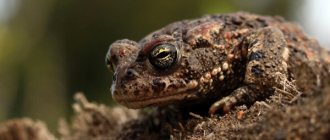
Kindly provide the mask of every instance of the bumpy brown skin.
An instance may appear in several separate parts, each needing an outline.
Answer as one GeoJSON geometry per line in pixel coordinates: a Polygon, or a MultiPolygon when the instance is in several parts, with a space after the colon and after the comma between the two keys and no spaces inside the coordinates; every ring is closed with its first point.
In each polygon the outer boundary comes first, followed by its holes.
{"type": "Polygon", "coordinates": [[[307,87],[323,87],[322,76],[328,77],[330,58],[328,52],[320,47],[316,40],[310,38],[295,24],[285,21],[279,17],[272,17],[262,16],[246,13],[231,13],[233,14],[212,15],[192,20],[185,20],[173,23],[159,30],[152,33],[137,43],[129,40],[119,40],[112,44],[107,55],[108,68],[112,62],[114,71],[113,84],[111,88],[113,98],[118,102],[130,108],[140,108],[148,106],[158,106],[171,104],[200,103],[214,102],[208,113],[213,114],[221,108],[226,112],[235,104],[248,104],[273,94],[276,89],[284,93],[293,91],[307,94],[316,90],[307,87]],[[154,46],[165,43],[175,45],[179,51],[179,57],[174,66],[162,70],[156,69],[150,64],[148,56],[154,46]],[[282,82],[289,83],[287,88],[282,82]],[[322,75],[318,73],[327,73],[322,75]]]}

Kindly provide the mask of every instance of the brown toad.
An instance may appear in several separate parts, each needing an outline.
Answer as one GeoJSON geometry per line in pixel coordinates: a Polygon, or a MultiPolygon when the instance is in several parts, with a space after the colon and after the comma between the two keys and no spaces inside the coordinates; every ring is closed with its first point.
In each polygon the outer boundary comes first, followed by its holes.
{"type": "Polygon", "coordinates": [[[121,104],[129,108],[142,108],[148,106],[158,106],[172,104],[199,103],[212,103],[208,113],[213,114],[220,109],[226,112],[236,104],[248,104],[272,95],[276,89],[285,92],[291,92],[290,88],[303,93],[313,92],[325,84],[320,80],[320,76],[328,76],[330,59],[328,52],[320,47],[316,40],[307,37],[297,25],[285,21],[279,17],[272,17],[262,16],[246,13],[231,13],[233,14],[212,15],[192,20],[185,20],[173,23],[147,36],[138,42],[125,39],[114,42],[110,47],[106,57],[107,67],[114,71],[113,81],[111,89],[112,97],[121,104]],[[282,84],[283,81],[289,83],[289,88],[282,84]]]}

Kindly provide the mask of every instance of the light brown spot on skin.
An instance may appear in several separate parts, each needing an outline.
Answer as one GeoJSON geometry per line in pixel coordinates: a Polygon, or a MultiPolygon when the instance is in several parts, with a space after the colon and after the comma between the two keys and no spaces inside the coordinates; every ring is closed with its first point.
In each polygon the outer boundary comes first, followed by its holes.
{"type": "Polygon", "coordinates": [[[245,28],[247,29],[242,29],[237,32],[240,34],[244,34],[249,32],[249,29],[245,28]]]}
{"type": "Polygon", "coordinates": [[[187,85],[187,86],[189,89],[196,88],[198,86],[198,82],[195,80],[190,81],[187,85]]]}
{"type": "Polygon", "coordinates": [[[221,50],[222,50],[226,47],[223,45],[218,45],[216,44],[211,47],[221,50]]]}
{"type": "Polygon", "coordinates": [[[282,61],[282,64],[285,71],[287,68],[288,67],[286,62],[284,61],[282,61]]]}
{"type": "Polygon", "coordinates": [[[244,115],[244,111],[241,110],[237,112],[237,119],[240,120],[242,119],[244,115]]]}
{"type": "Polygon", "coordinates": [[[282,56],[285,61],[287,61],[289,57],[289,53],[290,53],[288,48],[286,47],[285,47],[282,53],[282,56]]]}
{"type": "Polygon", "coordinates": [[[226,32],[225,31],[224,36],[227,42],[229,42],[231,40],[232,34],[231,32],[226,32]]]}
{"type": "Polygon", "coordinates": [[[213,83],[213,79],[210,79],[209,83],[212,84],[213,83]]]}
{"type": "Polygon", "coordinates": [[[224,80],[225,76],[224,78],[224,75],[221,75],[219,78],[220,81],[224,80]]]}
{"type": "MultiPolygon", "coordinates": [[[[198,40],[199,39],[206,39],[202,37],[204,36],[200,35],[197,35],[194,37],[194,41],[198,40]]],[[[195,43],[196,43],[196,42],[195,41],[195,43]]]]}
{"type": "MultiPolygon", "coordinates": [[[[253,49],[252,47],[252,52],[256,52],[260,49],[258,47],[254,47],[253,49]]],[[[258,41],[255,45],[255,46],[259,46],[260,44],[258,41]]]]}
{"type": "Polygon", "coordinates": [[[228,70],[229,66],[230,65],[226,62],[225,61],[222,65],[222,69],[224,70],[228,70]]]}
{"type": "MultiPolygon", "coordinates": [[[[220,29],[223,28],[219,25],[214,25],[213,29],[212,27],[210,31],[212,33],[218,34],[220,29]]],[[[217,22],[216,24],[218,24],[217,22]]]]}
{"type": "Polygon", "coordinates": [[[207,22],[209,23],[200,24],[200,25],[193,28],[187,32],[188,40],[189,44],[196,45],[196,40],[202,39],[203,40],[208,40],[206,41],[210,42],[212,41],[212,37],[211,33],[213,33],[218,34],[219,30],[223,27],[217,22],[207,22]]]}
{"type": "Polygon", "coordinates": [[[231,59],[232,59],[236,56],[233,54],[228,54],[228,58],[231,59]]]}
{"type": "Polygon", "coordinates": [[[201,76],[200,81],[201,83],[205,83],[206,81],[203,76],[202,78],[201,76]]]}
{"type": "Polygon", "coordinates": [[[211,79],[211,74],[208,72],[207,72],[204,77],[206,78],[204,79],[211,79]]]}
{"type": "Polygon", "coordinates": [[[213,75],[211,76],[217,75],[218,72],[217,69],[213,69],[211,73],[213,75]]]}
{"type": "Polygon", "coordinates": [[[211,73],[212,77],[213,76],[217,75],[220,71],[221,73],[221,67],[219,67],[214,69],[213,69],[211,73]]]}

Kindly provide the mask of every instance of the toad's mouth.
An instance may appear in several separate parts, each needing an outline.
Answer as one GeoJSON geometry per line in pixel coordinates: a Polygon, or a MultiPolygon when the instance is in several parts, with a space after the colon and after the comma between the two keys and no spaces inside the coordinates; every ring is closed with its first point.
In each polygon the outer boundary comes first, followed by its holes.
{"type": "Polygon", "coordinates": [[[117,102],[129,108],[133,109],[137,109],[146,107],[151,106],[162,106],[172,104],[181,103],[179,102],[195,99],[198,97],[196,93],[196,90],[187,90],[189,91],[179,92],[174,94],[163,96],[155,96],[148,98],[139,99],[135,98],[129,98],[131,99],[125,98],[121,98],[113,97],[117,102]]]}
{"type": "MultiPolygon", "coordinates": [[[[159,106],[171,104],[176,104],[181,102],[184,101],[195,99],[198,97],[198,93],[199,85],[197,81],[196,80],[192,80],[180,88],[168,88],[168,85],[162,92],[156,93],[155,91],[136,95],[128,94],[127,93],[128,92],[123,89],[119,89],[121,88],[116,89],[116,85],[114,83],[112,86],[111,90],[113,99],[117,101],[119,103],[129,108],[136,109],[145,107],[150,106],[159,106]],[[122,93],[126,93],[126,94],[122,94],[122,93]]],[[[130,93],[134,93],[136,91],[130,91],[130,93]]]]}

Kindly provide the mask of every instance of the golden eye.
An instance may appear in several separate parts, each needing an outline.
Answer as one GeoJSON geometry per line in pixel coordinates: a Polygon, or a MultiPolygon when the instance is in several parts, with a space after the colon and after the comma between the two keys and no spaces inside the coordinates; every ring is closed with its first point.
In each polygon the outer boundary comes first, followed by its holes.
{"type": "Polygon", "coordinates": [[[148,59],[149,59],[150,64],[154,66],[154,68],[158,69],[159,70],[166,69],[172,66],[176,63],[178,57],[178,53],[177,49],[174,45],[168,44],[161,44],[154,47],[149,55],[148,59]]]}

